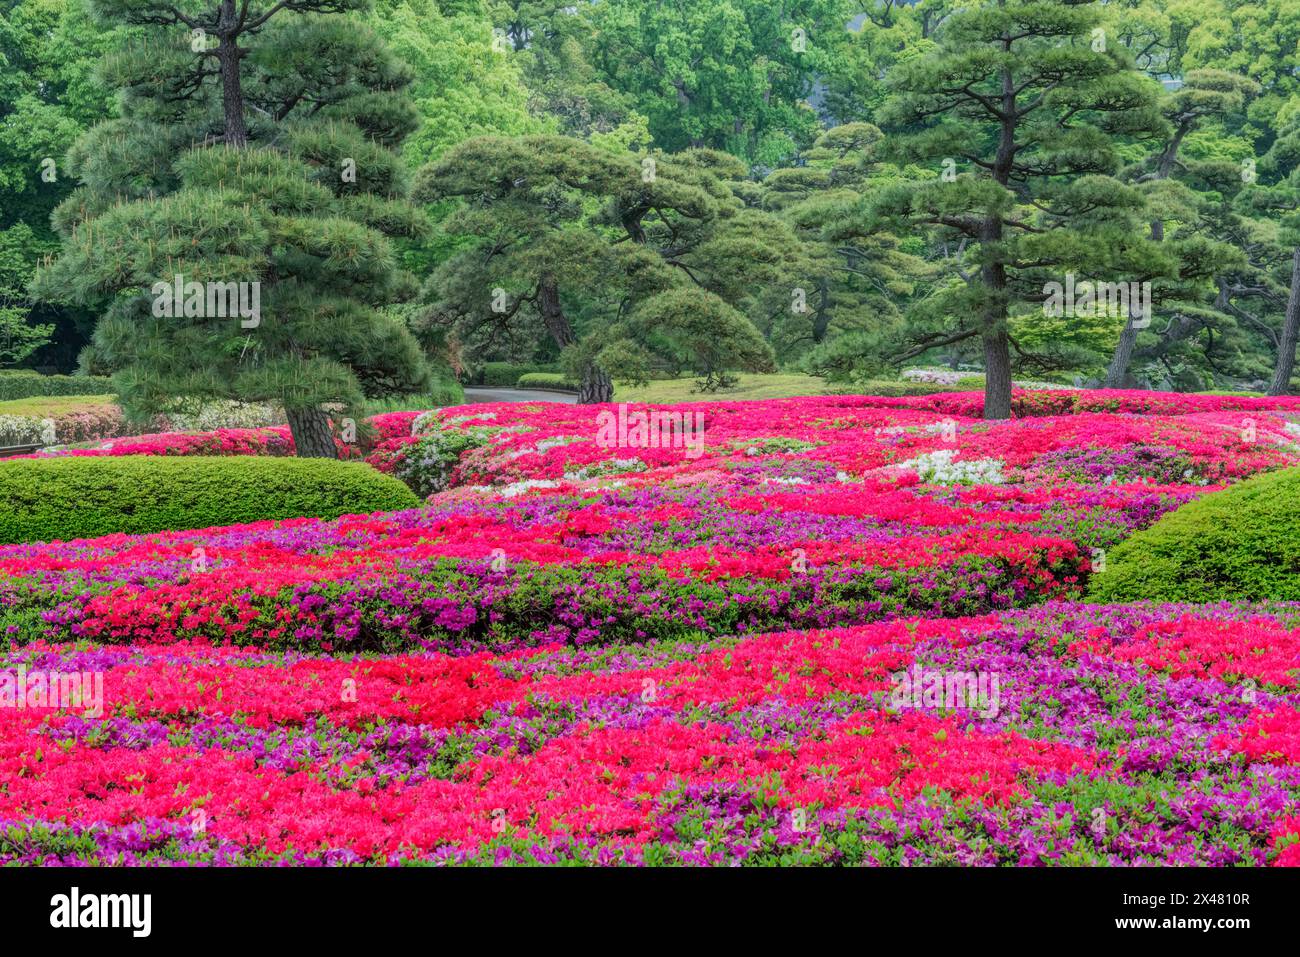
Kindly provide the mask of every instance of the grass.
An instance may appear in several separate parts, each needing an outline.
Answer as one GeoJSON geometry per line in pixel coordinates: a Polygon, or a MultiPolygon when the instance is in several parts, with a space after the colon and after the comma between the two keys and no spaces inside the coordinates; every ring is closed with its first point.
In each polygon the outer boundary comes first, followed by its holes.
{"type": "Polygon", "coordinates": [[[412,411],[423,411],[462,403],[466,400],[459,385],[452,384],[437,392],[425,394],[413,394],[370,399],[366,400],[361,409],[362,415],[367,416],[386,413],[412,411]]]}
{"type": "Polygon", "coordinates": [[[722,401],[783,398],[827,394],[826,382],[822,378],[800,374],[739,374],[737,386],[712,393],[696,392],[695,378],[652,381],[642,388],[616,384],[614,396],[616,402],[672,403],[702,401],[722,401]]]}
{"type": "Polygon", "coordinates": [[[93,406],[113,405],[116,401],[115,395],[74,395],[70,396],[42,396],[0,401],[0,415],[30,416],[42,418],[93,406]]]}

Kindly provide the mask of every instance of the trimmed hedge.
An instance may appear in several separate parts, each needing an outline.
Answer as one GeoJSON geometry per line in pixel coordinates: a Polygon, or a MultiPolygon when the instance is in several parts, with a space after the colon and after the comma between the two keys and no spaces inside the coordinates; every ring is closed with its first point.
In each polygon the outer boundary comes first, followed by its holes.
{"type": "Polygon", "coordinates": [[[534,372],[523,375],[518,378],[515,387],[521,389],[545,389],[578,392],[581,388],[578,384],[572,381],[570,377],[563,373],[534,372]]]}
{"type": "Polygon", "coordinates": [[[514,388],[521,376],[532,373],[557,372],[559,367],[552,365],[541,365],[534,363],[525,364],[493,361],[484,363],[471,377],[470,384],[476,386],[506,388],[514,388]]]}
{"type": "Polygon", "coordinates": [[[45,396],[86,395],[101,395],[113,392],[110,378],[102,376],[43,375],[35,372],[11,371],[0,375],[0,401],[45,396]]]}
{"type": "Polygon", "coordinates": [[[1140,600],[1208,602],[1219,600],[1300,600],[1300,469],[1294,468],[1258,476],[1186,504],[1120,544],[1107,556],[1106,569],[1092,576],[1089,598],[1102,602],[1124,602],[1140,600]]]}
{"type": "Polygon", "coordinates": [[[421,503],[403,483],[360,462],[247,456],[195,457],[126,456],[14,460],[0,463],[0,543],[65,540],[119,533],[139,534],[300,517],[335,518],[344,514],[416,508],[421,503]]]}

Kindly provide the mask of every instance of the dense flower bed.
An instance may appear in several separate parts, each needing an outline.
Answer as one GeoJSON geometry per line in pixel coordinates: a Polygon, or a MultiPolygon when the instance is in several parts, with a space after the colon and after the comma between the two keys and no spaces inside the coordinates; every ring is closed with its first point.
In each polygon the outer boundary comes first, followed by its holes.
{"type": "Polygon", "coordinates": [[[1099,607],[1065,604],[974,618],[942,619],[596,649],[546,647],[505,655],[317,657],[192,646],[92,648],[33,644],[9,655],[9,668],[103,672],[104,695],[99,715],[22,713],[6,721],[0,743],[2,861],[457,862],[756,863],[1265,864],[1295,860],[1300,796],[1300,702],[1295,673],[1300,607],[1099,607]],[[956,702],[928,692],[932,676],[980,675],[987,693],[956,702]],[[902,674],[926,688],[899,695],[902,674]]]}
{"type": "Polygon", "coordinates": [[[1057,392],[1017,396],[1021,417],[999,424],[977,420],[962,394],[896,400],[842,397],[676,406],[679,441],[645,442],[634,409],[489,405],[375,417],[371,463],[431,493],[422,510],[0,548],[0,633],[9,637],[8,670],[100,675],[102,707],[0,707],[0,861],[433,862],[756,863],[1300,863],[1300,606],[1090,606],[1073,603],[1111,546],[1179,504],[1252,473],[1300,464],[1294,400],[1057,392]]]}

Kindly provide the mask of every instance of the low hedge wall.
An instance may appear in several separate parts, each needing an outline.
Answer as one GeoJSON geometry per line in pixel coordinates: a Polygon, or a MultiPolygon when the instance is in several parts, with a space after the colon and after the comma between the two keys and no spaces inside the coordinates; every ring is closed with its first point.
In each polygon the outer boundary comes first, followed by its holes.
{"type": "Polygon", "coordinates": [[[535,373],[524,374],[518,378],[515,387],[519,389],[544,389],[576,392],[580,391],[580,386],[564,373],[535,373]]]}
{"type": "Polygon", "coordinates": [[[300,517],[335,518],[344,514],[416,508],[421,503],[405,484],[360,462],[247,456],[195,457],[124,456],[114,457],[29,459],[0,462],[0,499],[7,506],[0,513],[0,544],[95,537],[115,533],[139,534],[300,517]]]}
{"type": "Polygon", "coordinates": [[[83,376],[49,375],[25,371],[9,371],[0,374],[0,401],[42,396],[89,395],[102,395],[113,391],[110,378],[103,376],[83,376]]]}

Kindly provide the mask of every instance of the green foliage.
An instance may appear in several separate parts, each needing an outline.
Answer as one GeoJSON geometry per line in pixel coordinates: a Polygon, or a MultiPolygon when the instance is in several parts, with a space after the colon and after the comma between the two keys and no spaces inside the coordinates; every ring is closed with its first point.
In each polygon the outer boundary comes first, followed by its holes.
{"type": "Polygon", "coordinates": [[[469,384],[476,386],[514,388],[522,375],[533,373],[542,373],[559,372],[559,367],[493,361],[483,363],[469,377],[469,384]]]}
{"type": "Polygon", "coordinates": [[[77,539],[117,533],[138,534],[308,516],[324,518],[416,507],[420,503],[402,483],[362,463],[246,456],[202,457],[125,456],[18,460],[0,463],[0,496],[7,504],[0,518],[0,543],[77,539]]]}
{"type": "Polygon", "coordinates": [[[401,411],[423,411],[447,406],[463,404],[465,399],[462,387],[453,380],[447,379],[438,381],[429,391],[417,394],[384,396],[380,398],[366,400],[361,407],[362,414],[369,416],[383,413],[401,411]]]}
{"type": "Polygon", "coordinates": [[[520,389],[545,389],[577,392],[580,385],[568,375],[561,372],[535,372],[521,375],[517,380],[516,387],[520,389]]]}
{"type": "Polygon", "coordinates": [[[35,372],[11,371],[0,375],[0,401],[41,396],[101,395],[111,393],[111,381],[105,377],[86,376],[44,375],[35,372]]]}
{"type": "Polygon", "coordinates": [[[1295,506],[1300,497],[1300,469],[1289,469],[1252,478],[1184,505],[1120,544],[1108,554],[1105,570],[1092,576],[1089,597],[1102,602],[1139,601],[1300,600],[1300,511],[1295,506]]]}
{"type": "Polygon", "coordinates": [[[555,122],[528,112],[529,92],[523,81],[521,65],[494,41],[492,23],[479,13],[451,9],[432,0],[403,0],[391,3],[381,2],[371,21],[380,27],[391,50],[411,69],[414,79],[409,92],[421,120],[418,129],[403,143],[403,153],[412,164],[432,161],[460,142],[480,135],[520,135],[551,132],[555,122]]]}
{"type": "MultiPolygon", "coordinates": [[[[962,384],[950,385],[943,385],[931,383],[872,379],[865,379],[848,384],[829,385],[825,391],[837,394],[860,395],[888,397],[898,397],[935,394],[936,393],[969,391],[970,387],[962,384]]],[[[978,385],[982,387],[982,380],[978,385]]]]}
{"type": "Polygon", "coordinates": [[[287,410],[299,455],[333,455],[323,403],[357,406],[364,396],[421,392],[432,383],[427,359],[391,305],[413,295],[417,281],[400,269],[392,239],[419,236],[428,225],[406,201],[407,176],[397,148],[419,121],[405,93],[412,76],[369,27],[342,13],[365,8],[364,0],[317,0],[255,8],[246,20],[226,21],[217,2],[187,8],[188,23],[223,41],[210,47],[166,26],[174,20],[168,4],[150,0],[94,0],[101,21],[141,27],[104,59],[102,77],[122,92],[122,117],[92,128],[69,153],[71,171],[84,183],[55,213],[64,240],[62,256],[38,273],[32,288],[41,298],[103,309],[94,337],[97,359],[115,370],[115,390],[127,411],[138,418],[158,411],[176,395],[274,402],[287,410]],[[240,292],[258,290],[258,314],[203,307],[160,311],[175,278],[194,284],[240,284],[240,292]],[[236,49],[240,86],[225,83],[217,67],[236,49]]]}
{"type": "Polygon", "coordinates": [[[592,57],[611,87],[627,94],[649,121],[650,131],[660,146],[671,151],[703,146],[726,151],[767,167],[779,165],[817,136],[817,116],[804,101],[816,78],[840,74],[851,38],[845,27],[859,8],[843,0],[794,0],[778,6],[761,0],[687,0],[667,6],[654,0],[622,0],[590,5],[592,57]]]}

